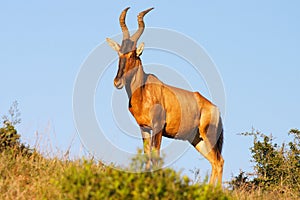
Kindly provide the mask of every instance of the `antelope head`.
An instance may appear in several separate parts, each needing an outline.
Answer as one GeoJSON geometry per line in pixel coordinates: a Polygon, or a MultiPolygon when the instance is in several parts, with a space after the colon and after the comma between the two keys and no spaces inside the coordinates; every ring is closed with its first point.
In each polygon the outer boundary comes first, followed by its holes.
{"type": "Polygon", "coordinates": [[[114,84],[117,89],[121,89],[125,85],[126,81],[130,79],[139,66],[140,65],[136,62],[140,60],[139,56],[142,54],[144,47],[144,43],[142,43],[136,48],[137,42],[144,30],[145,26],[143,19],[144,15],[153,9],[153,7],[139,13],[137,17],[138,21],[138,29],[131,37],[125,22],[126,14],[129,8],[129,7],[124,9],[120,15],[119,20],[123,35],[123,37],[121,45],[109,38],[106,39],[109,45],[117,52],[119,56],[119,60],[118,71],[116,76],[114,80],[114,84]]]}

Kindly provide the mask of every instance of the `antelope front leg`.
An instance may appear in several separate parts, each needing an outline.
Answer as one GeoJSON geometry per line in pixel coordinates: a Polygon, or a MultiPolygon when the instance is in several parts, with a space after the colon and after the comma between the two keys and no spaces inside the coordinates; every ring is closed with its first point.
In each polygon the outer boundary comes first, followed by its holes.
{"type": "Polygon", "coordinates": [[[143,145],[144,153],[147,155],[146,170],[150,170],[151,164],[151,133],[150,129],[148,129],[141,127],[141,132],[143,140],[143,145]]]}
{"type": "Polygon", "coordinates": [[[151,153],[153,156],[152,160],[153,166],[158,167],[160,156],[160,151],[162,136],[162,132],[164,127],[165,119],[165,112],[163,108],[160,104],[156,104],[151,108],[150,115],[152,119],[152,128],[151,147],[151,153]]]}
{"type": "Polygon", "coordinates": [[[154,129],[152,132],[151,143],[151,160],[153,164],[153,166],[158,167],[160,156],[160,151],[162,136],[162,130],[161,130],[157,132],[156,133],[154,129]]]}

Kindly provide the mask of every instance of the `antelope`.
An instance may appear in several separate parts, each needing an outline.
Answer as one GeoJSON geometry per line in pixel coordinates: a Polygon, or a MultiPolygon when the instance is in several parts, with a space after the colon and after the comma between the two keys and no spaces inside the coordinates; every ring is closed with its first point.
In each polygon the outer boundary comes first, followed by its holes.
{"type": "Polygon", "coordinates": [[[145,28],[144,17],[152,8],[140,12],[137,17],[138,23],[138,29],[131,37],[125,22],[126,15],[129,7],[123,10],[120,15],[119,20],[123,36],[121,45],[109,38],[106,39],[109,45],[118,53],[119,59],[118,70],[114,82],[114,86],[118,89],[125,87],[129,100],[129,110],[135,119],[140,128],[143,140],[144,152],[149,158],[146,164],[146,169],[150,169],[151,165],[155,165],[155,161],[151,155],[155,154],[159,156],[160,152],[162,136],[170,138],[186,140],[211,163],[212,169],[209,183],[214,185],[222,183],[222,177],[224,160],[221,154],[223,143],[223,129],[219,109],[212,103],[198,92],[192,92],[165,84],[152,74],[148,74],[144,72],[142,62],[140,57],[144,48],[144,42],[137,47],[137,42],[145,28]]]}

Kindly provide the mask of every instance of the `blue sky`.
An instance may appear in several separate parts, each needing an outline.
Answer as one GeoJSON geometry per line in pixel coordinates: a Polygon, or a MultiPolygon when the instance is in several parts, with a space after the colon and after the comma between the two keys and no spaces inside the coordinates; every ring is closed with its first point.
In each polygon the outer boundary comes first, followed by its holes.
{"type": "MultiPolygon", "coordinates": [[[[17,99],[22,115],[22,123],[17,127],[24,140],[32,145],[35,141],[35,133],[50,136],[54,148],[66,150],[75,136],[74,152],[79,152],[79,142],[73,120],[72,105],[73,86],[81,65],[93,49],[108,37],[119,33],[118,16],[125,7],[131,6],[127,19],[127,25],[132,29],[136,28],[136,13],[149,7],[156,7],[146,18],[146,26],[172,29],[190,37],[204,47],[216,65],[223,80],[226,96],[226,113],[224,117],[225,137],[224,151],[225,163],[225,179],[229,179],[232,173],[237,174],[240,169],[251,170],[249,147],[252,139],[239,136],[236,134],[247,131],[251,131],[252,127],[266,133],[272,133],[280,143],[288,139],[287,132],[292,128],[300,128],[300,99],[299,88],[300,66],[299,54],[300,50],[300,24],[299,1],[284,2],[280,1],[228,1],[224,2],[214,1],[182,1],[176,0],[171,2],[161,1],[50,1],[0,1],[0,60],[1,78],[0,113],[5,114],[12,102],[17,99]]],[[[211,167],[192,148],[179,162],[174,164],[174,168],[179,169],[183,168],[187,171],[196,167],[206,173],[211,167]]],[[[163,62],[171,66],[177,64],[170,59],[163,62]]],[[[141,58],[147,60],[146,51],[141,58]]],[[[112,76],[109,88],[113,89],[112,76]]],[[[206,93],[206,88],[196,90],[206,93]]]]}

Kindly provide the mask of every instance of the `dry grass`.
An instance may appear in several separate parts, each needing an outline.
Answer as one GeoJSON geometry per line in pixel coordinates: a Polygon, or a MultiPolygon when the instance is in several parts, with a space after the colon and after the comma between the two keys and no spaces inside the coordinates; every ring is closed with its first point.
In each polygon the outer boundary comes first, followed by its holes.
{"type": "Polygon", "coordinates": [[[28,158],[20,155],[13,155],[9,153],[2,152],[0,155],[0,172],[1,176],[0,181],[0,199],[52,199],[59,195],[57,190],[51,182],[61,174],[64,168],[65,163],[56,158],[50,159],[46,159],[38,154],[36,154],[28,158]]]}
{"type": "Polygon", "coordinates": [[[231,193],[231,194],[234,199],[243,200],[296,200],[298,199],[297,195],[292,192],[281,193],[277,191],[271,191],[265,192],[258,189],[259,190],[252,189],[254,190],[249,191],[239,190],[232,192],[231,193]]]}

